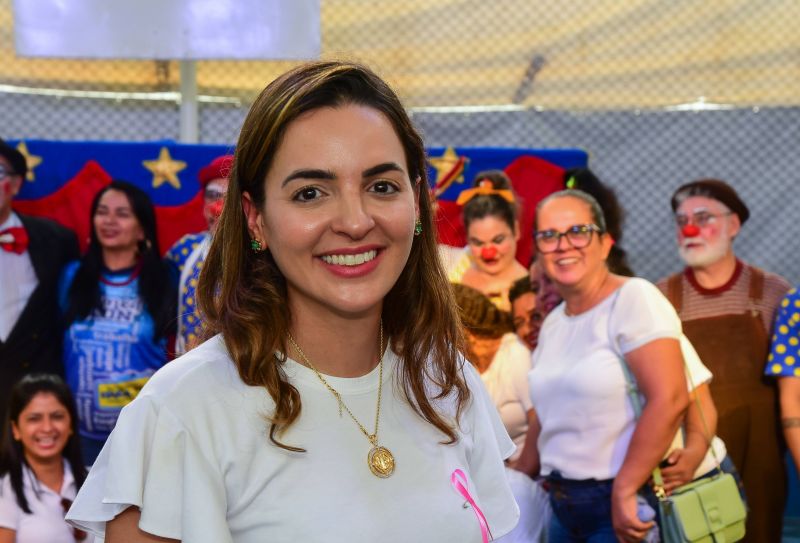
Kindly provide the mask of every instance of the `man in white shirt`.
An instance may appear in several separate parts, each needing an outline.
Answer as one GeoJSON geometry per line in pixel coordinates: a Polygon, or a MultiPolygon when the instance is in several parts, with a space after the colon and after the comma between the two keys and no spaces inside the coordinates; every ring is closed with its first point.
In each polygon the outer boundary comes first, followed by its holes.
{"type": "Polygon", "coordinates": [[[10,389],[17,380],[25,374],[35,372],[63,373],[61,357],[62,331],[60,325],[56,291],[58,278],[63,265],[79,257],[77,241],[72,231],[50,220],[25,216],[13,212],[11,203],[20,190],[27,171],[25,157],[16,149],[0,139],[0,416],[4,414],[10,389]]]}

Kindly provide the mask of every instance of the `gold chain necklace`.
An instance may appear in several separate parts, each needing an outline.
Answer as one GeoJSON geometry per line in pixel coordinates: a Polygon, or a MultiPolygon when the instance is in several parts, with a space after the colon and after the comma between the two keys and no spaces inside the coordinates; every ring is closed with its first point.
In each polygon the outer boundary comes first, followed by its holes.
{"type": "Polygon", "coordinates": [[[321,382],[332,394],[336,398],[339,408],[339,416],[342,417],[342,410],[346,411],[372,445],[367,457],[367,461],[370,471],[379,478],[387,478],[392,474],[395,468],[395,461],[391,452],[386,448],[378,444],[378,433],[382,392],[384,343],[382,319],[380,323],[379,362],[379,376],[378,393],[374,432],[370,434],[348,407],[343,400],[340,393],[334,389],[312,363],[299,346],[291,334],[287,333],[289,341],[308,367],[312,369],[321,382]]]}

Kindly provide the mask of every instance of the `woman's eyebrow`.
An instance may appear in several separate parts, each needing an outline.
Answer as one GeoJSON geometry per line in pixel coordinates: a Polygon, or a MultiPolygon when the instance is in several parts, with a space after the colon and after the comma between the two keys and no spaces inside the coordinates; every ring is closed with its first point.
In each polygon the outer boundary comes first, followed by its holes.
{"type": "MultiPolygon", "coordinates": [[[[300,169],[294,171],[286,177],[282,183],[282,187],[291,181],[298,178],[309,179],[335,180],[337,177],[335,173],[329,170],[315,169],[300,169]]],[[[395,162],[387,162],[368,168],[362,172],[362,177],[370,177],[390,171],[395,171],[404,173],[404,169],[395,162]]]]}
{"type": "Polygon", "coordinates": [[[372,167],[367,169],[362,172],[362,177],[370,177],[391,171],[395,171],[399,172],[404,173],[404,169],[396,163],[392,162],[386,162],[372,167]]]}
{"type": "Polygon", "coordinates": [[[281,186],[284,187],[286,184],[295,179],[312,179],[335,180],[336,176],[332,171],[319,169],[299,169],[288,175],[283,181],[281,186]]]}

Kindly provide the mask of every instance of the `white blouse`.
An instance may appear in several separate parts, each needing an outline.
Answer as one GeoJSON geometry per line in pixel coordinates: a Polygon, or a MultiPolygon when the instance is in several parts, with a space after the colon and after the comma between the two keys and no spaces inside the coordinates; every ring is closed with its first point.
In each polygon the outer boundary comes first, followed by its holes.
{"type": "Polygon", "coordinates": [[[654,285],[641,278],[630,278],[620,288],[590,310],[575,316],[566,316],[563,302],[546,317],[533,358],[533,368],[529,375],[531,399],[541,425],[538,443],[543,475],[557,470],[567,479],[610,479],[615,477],[623,462],[636,422],[619,356],[660,338],[680,338],[681,323],[673,307],[654,285]]]}
{"type": "MultiPolygon", "coordinates": [[[[445,436],[415,414],[401,393],[397,376],[400,359],[388,348],[384,360],[384,381],[378,442],[393,453],[397,466],[391,477],[382,480],[371,473],[366,462],[370,444],[346,412],[340,415],[337,401],[311,370],[289,359],[283,367],[289,381],[299,390],[303,406],[299,418],[280,438],[283,443],[304,448],[307,452],[292,452],[273,445],[268,438],[268,416],[274,405],[263,387],[246,386],[241,380],[219,335],[159,370],[122,414],[67,517],[72,522],[102,536],[105,523],[130,505],[142,508],[140,528],[149,533],[190,543],[245,543],[319,541],[335,542],[482,541],[476,513],[450,481],[457,468],[466,474],[469,492],[484,515],[495,538],[512,530],[520,514],[504,475],[503,460],[515,450],[476,372],[466,363],[464,373],[473,398],[462,415],[456,444],[442,445],[445,436]]],[[[375,415],[378,381],[378,368],[365,376],[351,379],[325,376],[357,418],[371,430],[375,415]]],[[[436,407],[448,417],[455,415],[455,402],[445,397],[436,407]]]]}
{"type": "Polygon", "coordinates": [[[528,384],[528,374],[531,369],[531,352],[518,338],[516,334],[508,333],[503,336],[499,348],[487,370],[481,376],[490,396],[494,402],[502,421],[512,440],[517,446],[517,450],[509,460],[516,460],[521,454],[528,428],[527,412],[532,408],[528,384]]]}
{"type": "MultiPolygon", "coordinates": [[[[75,543],[73,528],[64,521],[65,512],[61,499],[73,500],[76,495],[76,486],[69,463],[64,459],[64,477],[60,494],[41,483],[27,466],[23,466],[23,491],[28,503],[31,514],[25,513],[19,506],[8,473],[0,479],[0,527],[16,531],[16,541],[20,543],[75,543]]],[[[93,539],[90,534],[82,543],[91,543],[93,539]]]]}

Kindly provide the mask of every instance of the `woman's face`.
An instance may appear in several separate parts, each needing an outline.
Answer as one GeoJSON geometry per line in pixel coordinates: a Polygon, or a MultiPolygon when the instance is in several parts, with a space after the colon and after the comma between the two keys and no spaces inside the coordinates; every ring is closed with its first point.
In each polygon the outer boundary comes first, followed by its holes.
{"type": "MultiPolygon", "coordinates": [[[[595,232],[591,234],[591,241],[584,247],[577,250],[564,235],[559,240],[557,249],[549,253],[540,253],[537,257],[545,273],[556,285],[572,287],[580,284],[605,269],[605,261],[611,248],[611,241],[608,235],[601,235],[595,232]]],[[[550,230],[562,233],[574,226],[594,223],[589,205],[584,201],[571,197],[562,197],[547,202],[540,210],[537,217],[537,228],[539,232],[550,230]]]]}
{"type": "Polygon", "coordinates": [[[38,392],[21,412],[17,420],[12,423],[12,430],[14,439],[21,442],[26,458],[36,461],[41,462],[59,458],[69,438],[72,434],[70,414],[67,409],[57,398],[54,394],[47,392],[38,392]]]}
{"type": "Polygon", "coordinates": [[[142,228],[134,213],[131,205],[126,194],[120,191],[112,189],[106,191],[100,198],[97,209],[93,218],[93,225],[102,249],[121,250],[135,250],[138,242],[143,241],[145,236],[142,228]]]}
{"type": "Polygon", "coordinates": [[[514,263],[518,235],[503,219],[493,216],[487,216],[482,218],[471,221],[467,233],[468,242],[475,265],[480,271],[492,275],[496,275],[508,269],[514,263]]]}
{"type": "Polygon", "coordinates": [[[380,311],[383,299],[399,278],[410,254],[418,208],[417,188],[410,179],[404,149],[390,121],[379,111],[363,105],[347,105],[334,108],[326,107],[307,112],[288,126],[266,177],[264,209],[256,209],[246,195],[244,204],[250,231],[269,250],[286,279],[290,306],[295,316],[302,311],[327,312],[348,316],[380,311]]]}

